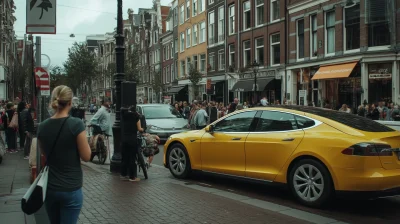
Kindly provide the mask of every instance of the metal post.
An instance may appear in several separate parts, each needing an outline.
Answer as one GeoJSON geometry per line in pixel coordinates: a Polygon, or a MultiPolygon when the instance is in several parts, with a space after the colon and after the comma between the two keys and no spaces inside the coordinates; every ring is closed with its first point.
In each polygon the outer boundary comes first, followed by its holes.
{"type": "MultiPolygon", "coordinates": [[[[36,103],[35,108],[37,111],[37,125],[39,125],[42,121],[43,112],[41,106],[42,105],[42,101],[40,95],[40,91],[36,91],[36,83],[34,86],[34,92],[37,93],[36,99],[36,103]]],[[[41,38],[40,36],[36,36],[35,47],[36,45],[35,63],[35,67],[41,67],[41,38]]],[[[38,140],[37,143],[37,169],[36,171],[38,175],[41,169],[41,153],[39,149],[38,140]]],[[[32,58],[33,56],[33,50],[32,52],[32,58]]],[[[35,73],[34,75],[34,80],[35,78],[35,73]]],[[[33,43],[33,39],[32,37],[32,41],[33,43]]]]}
{"type": "Polygon", "coordinates": [[[115,35],[116,45],[115,51],[116,53],[116,74],[114,74],[114,79],[116,87],[116,117],[115,122],[113,128],[114,152],[111,159],[110,164],[110,172],[117,172],[120,170],[121,160],[121,149],[120,145],[121,141],[121,128],[120,124],[121,116],[121,101],[122,97],[121,88],[121,83],[125,80],[124,67],[124,54],[125,50],[124,43],[123,27],[122,12],[122,0],[118,0],[117,7],[118,12],[117,17],[117,34],[115,35]]]}
{"type": "Polygon", "coordinates": [[[257,89],[257,72],[258,71],[254,70],[254,97],[253,95],[254,105],[258,104],[257,103],[256,95],[257,89]]]}

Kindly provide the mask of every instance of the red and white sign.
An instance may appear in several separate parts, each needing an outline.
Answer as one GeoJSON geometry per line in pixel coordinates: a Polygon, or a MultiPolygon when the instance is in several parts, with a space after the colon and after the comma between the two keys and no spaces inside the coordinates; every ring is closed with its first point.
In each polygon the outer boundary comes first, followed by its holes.
{"type": "Polygon", "coordinates": [[[40,88],[41,96],[50,96],[50,77],[48,73],[44,68],[40,67],[36,67],[35,70],[35,72],[36,86],[40,88]]]}

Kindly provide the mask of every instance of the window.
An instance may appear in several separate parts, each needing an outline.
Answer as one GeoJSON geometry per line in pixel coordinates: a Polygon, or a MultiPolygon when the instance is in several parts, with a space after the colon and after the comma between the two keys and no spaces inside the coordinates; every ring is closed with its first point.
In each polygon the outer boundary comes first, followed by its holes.
{"type": "Polygon", "coordinates": [[[248,112],[244,112],[230,116],[215,124],[214,125],[214,132],[249,132],[251,127],[251,125],[256,114],[256,111],[246,111],[248,112]]]}
{"type": "Polygon", "coordinates": [[[235,64],[235,46],[236,45],[232,44],[230,45],[229,46],[229,66],[234,66],[235,64]]]}
{"type": "Polygon", "coordinates": [[[264,41],[263,37],[255,40],[255,49],[256,47],[255,56],[255,61],[257,61],[261,67],[262,66],[264,65],[264,41]]]}
{"type": "Polygon", "coordinates": [[[166,81],[168,84],[169,80],[168,82],[168,77],[170,73],[170,69],[168,65],[167,67],[166,70],[165,78],[166,76],[166,81]]]}
{"type": "Polygon", "coordinates": [[[214,0],[209,0],[209,3],[210,5],[214,3],[214,0]]]}
{"type": "Polygon", "coordinates": [[[297,127],[300,129],[308,128],[313,126],[315,125],[315,121],[312,120],[304,117],[298,116],[295,115],[296,123],[297,123],[297,127]]]}
{"type": "Polygon", "coordinates": [[[328,11],[330,12],[326,12],[326,53],[329,54],[333,54],[335,51],[335,11],[328,11]]]}
{"type": "Polygon", "coordinates": [[[175,53],[178,53],[179,51],[178,38],[176,38],[174,42],[175,49],[175,53]]]}
{"type": "Polygon", "coordinates": [[[251,20],[250,5],[250,1],[248,1],[243,3],[243,29],[245,30],[251,28],[251,20]]]}
{"type": "Polygon", "coordinates": [[[184,43],[185,45],[185,34],[182,32],[180,36],[181,40],[180,45],[180,52],[183,52],[185,48],[184,43]]]}
{"type": "Polygon", "coordinates": [[[312,15],[311,18],[310,41],[311,53],[310,51],[311,57],[313,57],[317,56],[317,50],[318,52],[317,43],[317,15],[312,15]]]}
{"type": "MultiPolygon", "coordinates": [[[[390,45],[390,34],[391,32],[389,28],[389,23],[388,18],[392,16],[387,7],[389,4],[388,0],[384,0],[374,1],[370,0],[366,2],[366,6],[367,10],[366,11],[368,30],[368,47],[381,46],[390,45]]],[[[396,26],[398,27],[398,23],[397,25],[395,21],[396,26]]]]}
{"type": "Polygon", "coordinates": [[[198,69],[198,56],[197,55],[193,55],[193,67],[196,69],[198,69]]]}
{"type": "Polygon", "coordinates": [[[166,50],[167,48],[166,52],[167,56],[166,54],[166,59],[169,60],[171,55],[170,52],[170,44],[167,44],[166,50]]]}
{"type": "Polygon", "coordinates": [[[275,34],[271,35],[271,65],[279,65],[280,63],[280,34],[275,34]]]}
{"type": "Polygon", "coordinates": [[[218,59],[219,67],[218,65],[219,70],[224,70],[225,68],[225,57],[224,50],[219,50],[218,53],[218,59]]]}
{"type": "Polygon", "coordinates": [[[198,26],[197,24],[193,26],[193,35],[192,46],[193,46],[197,45],[198,37],[198,26]]]}
{"type": "Polygon", "coordinates": [[[271,111],[263,111],[261,116],[258,120],[258,122],[255,131],[258,132],[266,132],[283,131],[287,131],[294,130],[298,129],[296,121],[294,115],[286,113],[271,111]]]}
{"type": "Polygon", "coordinates": [[[174,45],[171,41],[170,48],[170,59],[173,59],[174,58],[173,47],[174,45]]]}
{"type": "Polygon", "coordinates": [[[354,6],[349,8],[345,8],[345,50],[350,50],[359,49],[360,47],[360,5],[358,4],[354,6]]]}
{"type": "Polygon", "coordinates": [[[215,71],[215,60],[214,53],[210,54],[209,53],[208,60],[208,71],[215,71]]]}
{"type": "Polygon", "coordinates": [[[209,23],[208,32],[208,43],[209,45],[214,44],[214,31],[215,33],[214,26],[215,20],[214,16],[214,12],[210,12],[208,18],[208,25],[209,23]]]}
{"type": "Polygon", "coordinates": [[[186,30],[186,48],[189,48],[191,45],[191,29],[190,28],[186,30]]]}
{"type": "Polygon", "coordinates": [[[186,17],[185,17],[187,21],[190,17],[190,3],[191,5],[190,0],[186,0],[186,17]]]}
{"type": "Polygon", "coordinates": [[[171,70],[170,68],[171,73],[169,78],[168,76],[168,80],[170,80],[167,82],[175,80],[174,79],[174,64],[171,64],[171,70]]]}
{"type": "Polygon", "coordinates": [[[184,23],[184,5],[183,3],[180,7],[180,22],[179,20],[180,24],[182,24],[184,23]]]}
{"type": "Polygon", "coordinates": [[[200,23],[200,39],[199,43],[204,43],[206,39],[206,25],[204,21],[200,23]]]}
{"type": "Polygon", "coordinates": [[[303,59],[304,57],[304,19],[302,19],[297,21],[297,59],[303,59]]]}
{"type": "Polygon", "coordinates": [[[164,45],[163,50],[163,61],[167,60],[166,59],[166,55],[167,55],[166,51],[166,47],[164,45]]]}
{"type": "Polygon", "coordinates": [[[200,2],[198,3],[199,9],[199,13],[200,13],[204,12],[205,8],[205,1],[207,0],[197,0],[200,2]]]}
{"type": "Polygon", "coordinates": [[[256,0],[256,26],[262,25],[264,22],[264,0],[256,0]]]}
{"type": "Polygon", "coordinates": [[[189,74],[191,67],[191,61],[190,57],[187,57],[186,60],[186,74],[189,74]]]}
{"type": "Polygon", "coordinates": [[[174,16],[174,26],[177,26],[178,24],[178,13],[177,8],[174,8],[173,12],[174,16]]]}
{"type": "Polygon", "coordinates": [[[185,60],[181,60],[181,68],[180,69],[181,73],[181,77],[187,76],[184,74],[186,74],[185,71],[186,71],[185,62],[186,64],[185,60]]]}
{"type": "Polygon", "coordinates": [[[218,42],[224,41],[225,39],[225,18],[224,7],[220,7],[218,13],[218,42]]]}
{"type": "Polygon", "coordinates": [[[206,56],[207,55],[203,54],[201,55],[200,56],[200,72],[205,72],[206,62],[206,56]]]}
{"type": "Polygon", "coordinates": [[[175,69],[175,73],[173,73],[173,80],[176,80],[178,76],[178,60],[175,61],[175,67],[174,65],[175,69]]]}
{"type": "Polygon", "coordinates": [[[280,0],[271,0],[271,21],[275,21],[280,19],[280,0]]]}
{"type": "Polygon", "coordinates": [[[231,5],[230,7],[229,5],[229,25],[228,23],[229,29],[229,33],[230,35],[235,33],[235,5],[231,5]]]}
{"type": "Polygon", "coordinates": [[[197,0],[192,0],[192,17],[196,16],[197,14],[198,7],[197,6],[197,0]]]}
{"type": "Polygon", "coordinates": [[[251,63],[251,52],[250,41],[248,40],[249,41],[244,41],[243,44],[243,59],[244,57],[243,64],[244,62],[243,67],[246,67],[250,65],[251,63]]]}

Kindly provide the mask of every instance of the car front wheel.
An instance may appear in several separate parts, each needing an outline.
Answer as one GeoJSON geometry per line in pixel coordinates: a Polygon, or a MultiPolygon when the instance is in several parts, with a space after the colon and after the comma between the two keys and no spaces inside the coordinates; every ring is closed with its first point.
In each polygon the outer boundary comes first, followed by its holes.
{"type": "Polygon", "coordinates": [[[174,177],[182,179],[188,177],[191,171],[191,166],[188,154],[185,148],[182,144],[173,144],[168,152],[168,163],[170,171],[174,177]]]}
{"type": "Polygon", "coordinates": [[[305,159],[297,162],[293,167],[290,172],[289,177],[288,184],[293,194],[302,204],[313,207],[320,207],[325,205],[331,198],[333,194],[334,189],[330,173],[324,165],[317,161],[312,159],[305,159]]]}

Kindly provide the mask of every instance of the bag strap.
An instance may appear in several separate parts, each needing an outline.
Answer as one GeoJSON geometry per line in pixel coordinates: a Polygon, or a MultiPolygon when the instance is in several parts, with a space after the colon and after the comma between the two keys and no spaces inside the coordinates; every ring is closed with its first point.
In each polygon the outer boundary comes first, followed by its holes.
{"type": "Polygon", "coordinates": [[[47,166],[49,158],[50,158],[50,156],[54,150],[55,147],[62,131],[64,125],[69,118],[69,115],[63,122],[56,137],[52,147],[46,159],[46,162],[44,166],[45,167],[47,166]]]}

